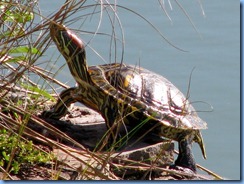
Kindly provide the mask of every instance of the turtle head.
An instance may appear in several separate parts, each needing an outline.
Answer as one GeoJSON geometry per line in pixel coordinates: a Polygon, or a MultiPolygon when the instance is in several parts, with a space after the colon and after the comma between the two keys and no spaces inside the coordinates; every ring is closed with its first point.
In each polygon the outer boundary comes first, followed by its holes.
{"type": "Polygon", "coordinates": [[[71,30],[67,29],[64,25],[58,24],[55,22],[51,22],[50,25],[50,34],[52,39],[55,43],[60,52],[65,58],[66,60],[75,56],[76,54],[81,53],[85,55],[85,46],[82,40],[77,37],[71,30]]]}
{"type": "Polygon", "coordinates": [[[52,39],[56,45],[61,54],[64,56],[69,67],[71,73],[73,77],[74,77],[78,84],[82,84],[82,81],[88,82],[90,81],[90,77],[88,73],[88,68],[86,60],[85,46],[83,41],[77,37],[75,33],[68,29],[63,25],[57,23],[51,20],[50,25],[50,35],[52,39]]]}

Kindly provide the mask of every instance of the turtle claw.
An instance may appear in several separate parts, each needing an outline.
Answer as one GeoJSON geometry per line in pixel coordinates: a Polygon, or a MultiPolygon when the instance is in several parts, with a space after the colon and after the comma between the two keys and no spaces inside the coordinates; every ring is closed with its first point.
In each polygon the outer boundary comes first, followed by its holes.
{"type": "Polygon", "coordinates": [[[180,166],[176,165],[172,165],[168,168],[171,169],[179,171],[192,175],[192,174],[196,174],[196,171],[193,171],[192,169],[180,166]]]}

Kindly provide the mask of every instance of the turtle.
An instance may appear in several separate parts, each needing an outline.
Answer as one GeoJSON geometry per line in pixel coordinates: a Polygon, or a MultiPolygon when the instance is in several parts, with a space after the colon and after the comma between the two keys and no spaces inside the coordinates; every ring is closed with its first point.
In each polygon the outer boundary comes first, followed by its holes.
{"type": "Polygon", "coordinates": [[[192,143],[195,142],[199,144],[204,159],[206,159],[206,152],[202,136],[200,130],[207,129],[207,123],[200,118],[190,102],[177,87],[174,86],[169,80],[162,76],[146,69],[140,67],[117,62],[92,66],[88,66],[86,59],[85,43],[72,31],[62,24],[54,21],[50,21],[50,36],[65,59],[71,73],[77,84],[76,86],[65,90],[60,93],[58,101],[51,110],[43,111],[42,116],[48,118],[59,119],[67,113],[69,107],[72,103],[79,102],[101,114],[105,121],[108,129],[110,131],[109,140],[117,139],[117,129],[122,124],[130,125],[135,127],[143,121],[146,128],[156,133],[158,137],[163,137],[178,142],[179,152],[178,156],[174,164],[175,167],[187,168],[196,173],[196,163],[192,151],[192,143]]]}

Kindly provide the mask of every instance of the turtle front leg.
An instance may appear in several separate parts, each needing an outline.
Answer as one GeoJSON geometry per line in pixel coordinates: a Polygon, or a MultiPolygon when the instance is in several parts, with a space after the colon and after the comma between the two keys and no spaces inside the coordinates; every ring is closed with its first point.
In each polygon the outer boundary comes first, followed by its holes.
{"type": "Polygon", "coordinates": [[[178,144],[179,146],[179,153],[178,157],[175,162],[176,167],[177,166],[181,166],[182,167],[191,169],[195,174],[196,172],[196,163],[194,159],[194,157],[192,151],[192,144],[194,136],[190,134],[185,136],[180,139],[178,144]]]}
{"type": "Polygon", "coordinates": [[[110,149],[108,150],[119,148],[121,145],[122,144],[120,138],[120,130],[123,119],[117,106],[118,105],[112,105],[114,104],[109,102],[110,98],[109,98],[105,101],[108,103],[104,103],[101,109],[101,114],[103,117],[106,123],[107,129],[106,135],[105,135],[103,140],[101,141],[99,146],[98,146],[100,150],[104,149],[110,149]]]}
{"type": "Polygon", "coordinates": [[[59,119],[66,114],[67,114],[68,110],[68,107],[73,103],[77,101],[73,96],[72,94],[74,94],[77,89],[78,88],[74,87],[65,90],[60,93],[59,98],[57,102],[52,109],[48,111],[44,111],[41,115],[43,117],[55,119],[59,119]]]}

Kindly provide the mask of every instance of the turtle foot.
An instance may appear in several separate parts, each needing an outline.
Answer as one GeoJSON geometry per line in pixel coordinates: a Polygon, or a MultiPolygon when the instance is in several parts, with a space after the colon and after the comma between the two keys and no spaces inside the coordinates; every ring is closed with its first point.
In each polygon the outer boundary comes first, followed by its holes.
{"type": "Polygon", "coordinates": [[[176,165],[172,165],[168,168],[175,170],[183,172],[189,174],[189,175],[196,174],[196,171],[193,170],[189,168],[181,166],[176,165]]]}

